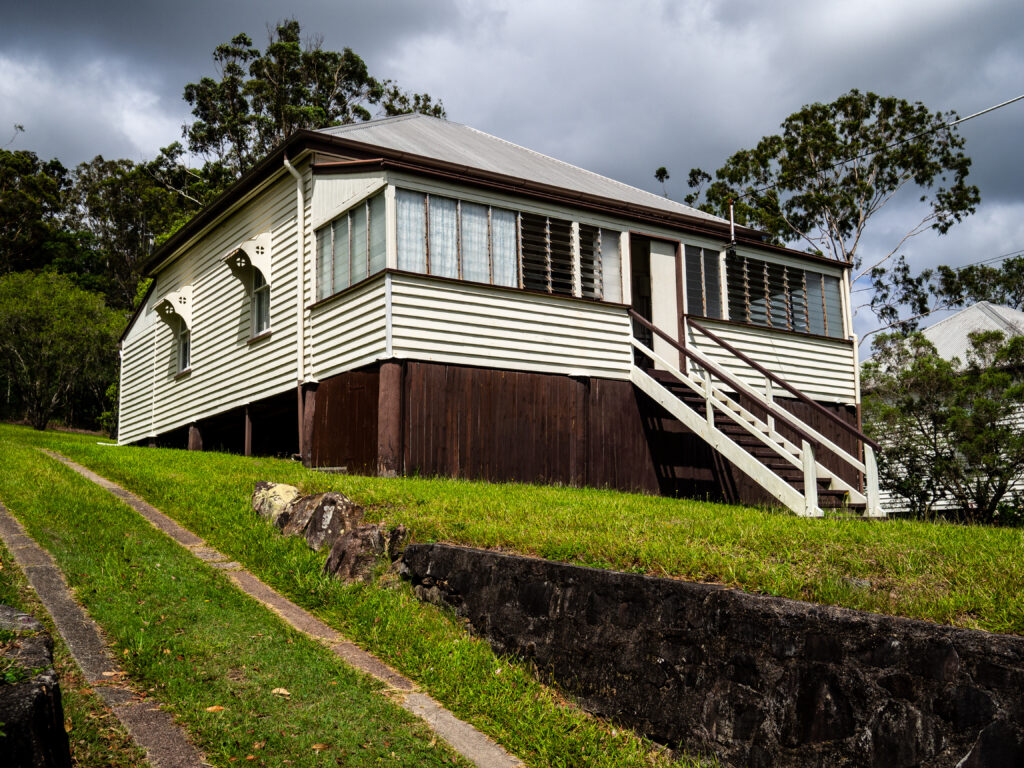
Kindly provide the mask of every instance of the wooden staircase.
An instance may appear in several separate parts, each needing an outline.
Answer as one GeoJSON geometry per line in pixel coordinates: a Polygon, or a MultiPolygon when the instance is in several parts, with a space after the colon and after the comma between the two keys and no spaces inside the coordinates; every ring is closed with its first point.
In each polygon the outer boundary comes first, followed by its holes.
{"type": "Polygon", "coordinates": [[[631,342],[644,360],[658,367],[633,365],[630,379],[641,390],[755,482],[780,503],[802,516],[822,516],[827,508],[845,508],[856,510],[868,517],[885,517],[886,513],[879,503],[877,470],[874,457],[875,443],[860,432],[692,320],[688,323],[766,379],[763,393],[734,378],[697,350],[687,348],[631,310],[633,322],[672,345],[687,360],[686,373],[657,354],[634,334],[631,342]],[[818,410],[844,430],[854,434],[863,451],[862,461],[778,404],[771,395],[776,388],[818,410]],[[835,457],[829,464],[842,464],[847,469],[841,474],[826,467],[819,459],[828,453],[835,457]],[[864,483],[847,481],[842,475],[859,477],[864,483]]]}

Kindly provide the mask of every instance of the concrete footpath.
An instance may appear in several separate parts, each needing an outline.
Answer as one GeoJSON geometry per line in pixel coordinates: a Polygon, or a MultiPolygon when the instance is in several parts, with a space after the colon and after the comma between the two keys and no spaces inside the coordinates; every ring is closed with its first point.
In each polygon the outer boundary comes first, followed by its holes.
{"type": "MultiPolygon", "coordinates": [[[[277,592],[194,534],[131,492],[57,453],[43,449],[45,453],[116,496],[176,542],[210,565],[223,570],[238,588],[276,613],[296,629],[324,644],[349,665],[377,679],[387,687],[388,698],[423,720],[442,739],[456,751],[479,768],[525,768],[525,764],[470,724],[459,719],[432,698],[418,690],[414,683],[350,641],[338,632],[277,592]]],[[[47,560],[54,572],[48,578],[48,583],[59,580],[67,600],[73,604],[95,632],[95,628],[70,596],[59,572],[48,556],[20,529],[20,525],[0,505],[0,533],[7,542],[7,531],[17,527],[20,534],[19,545],[25,547],[25,539],[47,560]]],[[[156,767],[204,765],[193,749],[195,762],[160,762],[151,758],[156,767]]],[[[44,601],[62,635],[68,638],[58,618],[44,596],[44,601]]],[[[110,671],[114,667],[108,666],[100,671],[110,671]]],[[[128,722],[125,726],[135,734],[128,722]]]]}
{"type": "Polygon", "coordinates": [[[168,713],[160,709],[154,701],[146,699],[133,690],[116,659],[111,655],[97,625],[74,599],[61,572],[48,553],[35,542],[0,502],[0,536],[43,603],[86,680],[101,697],[146,754],[154,768],[194,768],[208,764],[168,713]]]}

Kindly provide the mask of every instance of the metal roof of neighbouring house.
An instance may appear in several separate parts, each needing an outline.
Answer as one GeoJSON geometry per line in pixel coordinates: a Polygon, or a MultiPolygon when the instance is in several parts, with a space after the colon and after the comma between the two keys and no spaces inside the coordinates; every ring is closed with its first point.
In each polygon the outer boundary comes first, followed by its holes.
{"type": "Polygon", "coordinates": [[[417,113],[322,129],[318,132],[466,167],[523,179],[560,188],[723,224],[726,220],[669,199],[608,178],[515,144],[462,124],[417,113]]]}
{"type": "Polygon", "coordinates": [[[964,309],[922,330],[923,335],[935,346],[940,357],[949,360],[955,357],[964,362],[967,358],[967,352],[970,348],[969,334],[981,331],[999,331],[1009,336],[1024,335],[1024,312],[1009,307],[996,305],[986,301],[982,301],[964,309]]]}

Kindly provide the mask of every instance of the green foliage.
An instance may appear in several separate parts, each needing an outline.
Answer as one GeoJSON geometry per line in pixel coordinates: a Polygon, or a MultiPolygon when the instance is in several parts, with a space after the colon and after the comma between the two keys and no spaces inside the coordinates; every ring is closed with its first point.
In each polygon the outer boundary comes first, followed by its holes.
{"type": "Polygon", "coordinates": [[[864,410],[865,429],[883,443],[879,466],[882,485],[905,502],[914,515],[928,519],[943,515],[962,522],[1017,524],[1023,522],[1021,499],[1015,498],[1014,485],[1024,481],[1024,433],[1019,424],[1024,408],[1024,335],[1006,339],[1000,332],[971,333],[971,345],[966,362],[944,360],[920,333],[908,336],[884,335],[877,339],[875,357],[864,366],[865,397],[864,410]]]}
{"type": "Polygon", "coordinates": [[[998,266],[983,264],[971,264],[958,268],[942,265],[913,274],[903,257],[897,258],[889,269],[878,268],[874,272],[876,289],[872,301],[873,310],[885,322],[899,325],[904,334],[916,329],[918,319],[934,310],[967,306],[983,301],[1019,309],[1024,308],[1024,256],[1016,256],[1005,260],[998,266]],[[903,320],[899,319],[903,310],[909,310],[909,317],[903,320]]]}
{"type": "Polygon", "coordinates": [[[68,277],[51,272],[36,273],[13,273],[0,277],[0,375],[5,377],[25,407],[25,415],[34,428],[43,430],[57,411],[70,402],[76,394],[84,395],[98,405],[116,373],[117,353],[116,344],[126,322],[121,314],[108,308],[101,297],[78,288],[68,277]]]}
{"type": "Polygon", "coordinates": [[[41,161],[35,153],[27,151],[11,151],[0,149],[0,275],[15,271],[40,268],[49,263],[53,256],[68,245],[61,234],[65,211],[64,195],[70,184],[67,170],[57,160],[41,161]]]}
{"type": "Polygon", "coordinates": [[[691,170],[689,183],[696,191],[685,199],[695,205],[705,191],[702,209],[725,216],[732,200],[737,222],[763,230],[776,242],[802,242],[810,252],[823,253],[837,261],[859,265],[858,247],[869,220],[907,186],[917,187],[930,210],[887,254],[871,260],[876,267],[897,252],[908,238],[929,228],[941,234],[974,210],[980,198],[977,188],[966,183],[970,162],[962,151],[964,140],[949,123],[956,113],[931,112],[922,104],[854,89],[828,104],[815,103],[802,108],[782,121],[780,133],[762,138],[753,149],[738,151],[727,160],[704,192],[703,187],[712,177],[700,169],[691,170]]]}
{"type": "Polygon", "coordinates": [[[213,57],[220,70],[220,80],[208,76],[186,86],[183,97],[191,106],[195,120],[184,128],[190,151],[208,158],[234,178],[249,170],[289,135],[300,129],[314,129],[371,119],[368,105],[379,105],[384,114],[391,115],[414,111],[444,117],[443,105],[433,102],[429,94],[407,94],[389,80],[379,81],[371,76],[364,61],[348,47],[341,52],[323,50],[321,40],[302,42],[299,22],[292,18],[279,24],[264,51],[260,52],[245,33],[216,48],[213,57]]]}
{"type": "Polygon", "coordinates": [[[101,275],[104,283],[101,288],[111,306],[127,310],[132,308],[141,274],[141,266],[148,255],[156,237],[176,224],[182,216],[190,217],[199,207],[180,195],[163,183],[148,164],[137,164],[127,159],[111,160],[98,156],[89,162],[80,164],[74,172],[69,214],[80,231],[88,234],[91,249],[98,261],[94,274],[101,275]]]}

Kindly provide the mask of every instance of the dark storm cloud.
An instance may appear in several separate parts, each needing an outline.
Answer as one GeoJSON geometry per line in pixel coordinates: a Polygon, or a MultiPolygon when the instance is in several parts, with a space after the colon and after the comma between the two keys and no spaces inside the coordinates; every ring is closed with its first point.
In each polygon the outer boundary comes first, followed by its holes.
{"type": "MultiPolygon", "coordinates": [[[[660,193],[652,171],[663,164],[670,169],[669,194],[679,200],[686,192],[686,172],[695,165],[714,171],[735,150],[751,147],[803,104],[830,101],[854,87],[923,102],[931,109],[969,114],[1024,92],[1024,5],[1017,0],[902,0],[790,0],[784,4],[747,0],[592,0],[538,0],[347,2],[223,2],[131,3],[119,0],[105,4],[32,2],[5,9],[0,27],[0,143],[10,123],[24,122],[29,132],[14,145],[74,163],[102,152],[109,156],[148,157],[178,136],[189,111],[181,96],[184,85],[214,71],[212,48],[243,31],[265,46],[268,25],[294,14],[306,34],[321,35],[327,49],[352,48],[365,59],[372,73],[443,99],[450,118],[605,175],[660,193]]],[[[1018,148],[1024,128],[1024,101],[963,125],[972,164],[971,180],[981,188],[983,202],[978,214],[943,238],[923,234],[904,249],[913,264],[962,263],[1023,247],[1024,155],[1018,148]]],[[[882,253],[920,218],[912,194],[890,206],[865,248],[882,253]]]]}

